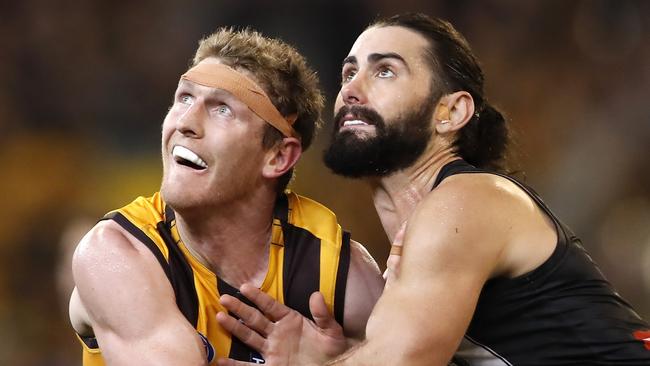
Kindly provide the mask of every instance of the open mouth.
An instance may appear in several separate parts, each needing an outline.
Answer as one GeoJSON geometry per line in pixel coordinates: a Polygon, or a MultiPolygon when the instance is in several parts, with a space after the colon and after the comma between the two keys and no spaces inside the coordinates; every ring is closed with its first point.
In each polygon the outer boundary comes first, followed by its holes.
{"type": "Polygon", "coordinates": [[[339,121],[339,129],[369,126],[375,125],[372,122],[364,119],[360,116],[352,114],[348,114],[342,117],[339,121]]]}
{"type": "Polygon", "coordinates": [[[362,120],[356,119],[352,119],[354,120],[344,120],[342,124],[341,123],[341,127],[364,126],[366,126],[370,124],[362,120]]]}
{"type": "Polygon", "coordinates": [[[175,161],[179,164],[197,170],[205,170],[208,166],[206,162],[200,157],[195,153],[187,148],[183,146],[175,145],[172,151],[172,155],[175,161]]]}

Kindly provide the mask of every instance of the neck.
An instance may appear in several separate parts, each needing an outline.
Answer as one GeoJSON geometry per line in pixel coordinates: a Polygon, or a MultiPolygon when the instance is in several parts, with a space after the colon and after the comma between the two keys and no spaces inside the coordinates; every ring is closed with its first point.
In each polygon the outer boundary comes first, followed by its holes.
{"type": "Polygon", "coordinates": [[[194,212],[176,212],[176,221],[179,234],[185,245],[195,258],[211,270],[220,278],[236,288],[245,283],[249,283],[258,287],[262,284],[268,270],[269,248],[271,235],[273,211],[275,203],[275,193],[265,194],[251,194],[236,201],[203,208],[194,212]]]}
{"type": "Polygon", "coordinates": [[[369,180],[373,193],[373,201],[380,220],[391,243],[403,223],[408,220],[420,201],[430,192],[437,177],[442,167],[451,161],[459,159],[458,155],[453,152],[451,147],[435,149],[430,145],[416,162],[407,168],[388,176],[369,180]]]}

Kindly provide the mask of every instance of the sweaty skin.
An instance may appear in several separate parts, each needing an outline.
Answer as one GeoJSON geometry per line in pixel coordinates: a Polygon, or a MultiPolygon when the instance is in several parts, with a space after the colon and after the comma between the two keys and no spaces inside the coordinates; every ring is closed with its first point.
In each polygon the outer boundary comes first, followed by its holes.
{"type": "MultiPolygon", "coordinates": [[[[188,249],[200,262],[229,284],[239,286],[245,283],[260,286],[268,270],[268,250],[276,195],[275,188],[277,179],[294,167],[302,152],[300,141],[293,137],[285,137],[270,149],[263,148],[262,139],[265,123],[242,102],[225,90],[207,87],[187,80],[181,80],[162,128],[163,177],[161,191],[167,203],[174,208],[179,233],[188,249]],[[178,145],[195,153],[205,167],[197,169],[188,166],[177,159],[174,152],[178,145]]],[[[134,365],[153,366],[206,365],[206,352],[198,333],[179,311],[171,285],[156,258],[145,245],[111,219],[98,223],[82,240],[74,253],[72,267],[76,287],[70,301],[70,320],[79,335],[96,337],[106,364],[111,366],[134,365]]],[[[345,307],[344,335],[353,338],[363,338],[367,319],[384,286],[378,266],[365,250],[356,242],[352,246],[345,307]]],[[[219,63],[219,59],[207,58],[201,63],[219,63]]],[[[349,342],[342,336],[344,350],[349,342]]]]}
{"type": "MultiPolygon", "coordinates": [[[[367,179],[373,190],[374,203],[389,240],[395,241],[401,224],[408,221],[403,240],[403,251],[398,271],[389,272],[389,282],[371,314],[366,330],[366,339],[341,356],[329,361],[326,365],[447,365],[459,345],[472,317],[481,289],[487,280],[496,276],[515,277],[536,268],[548,258],[554,250],[557,240],[555,228],[549,219],[526,193],[505,178],[488,174],[463,174],[447,178],[432,192],[433,184],[443,165],[460,158],[451,149],[454,134],[474,116],[474,103],[469,93],[460,91],[442,96],[430,118],[433,133],[426,149],[413,165],[389,176],[367,179]]],[[[375,110],[387,120],[393,120],[407,110],[432,101],[426,99],[430,87],[431,73],[422,56],[426,41],[421,35],[402,27],[370,27],[357,39],[344,63],[342,87],[336,102],[336,111],[343,105],[362,105],[375,110]]],[[[291,353],[293,357],[280,359],[271,365],[322,365],[325,355],[318,353],[319,348],[291,338],[295,331],[288,324],[293,317],[279,307],[266,304],[265,315],[278,323],[287,320],[282,327],[269,327],[258,344],[275,354],[291,353]]],[[[375,132],[372,125],[352,125],[345,128],[361,137],[371,138],[375,132]]],[[[317,331],[327,335],[331,328],[314,330],[292,319],[292,326],[304,330],[300,335],[305,339],[317,338],[304,333],[317,331]]],[[[246,364],[229,360],[220,365],[242,365],[246,364]]],[[[334,340],[319,339],[322,348],[334,340]]],[[[251,292],[252,298],[262,302],[260,294],[251,292]]]]}

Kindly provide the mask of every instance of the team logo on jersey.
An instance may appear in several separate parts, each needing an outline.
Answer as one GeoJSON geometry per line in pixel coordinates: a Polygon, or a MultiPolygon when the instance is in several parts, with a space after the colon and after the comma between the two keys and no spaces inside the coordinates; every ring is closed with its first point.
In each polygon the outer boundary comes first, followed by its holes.
{"type": "Polygon", "coordinates": [[[633,334],[635,338],[643,342],[647,350],[650,350],[650,330],[646,330],[642,331],[635,331],[633,334]]]}
{"type": "Polygon", "coordinates": [[[215,357],[215,350],[214,348],[206,337],[199,332],[197,332],[199,335],[204,345],[206,353],[206,355],[208,363],[210,363],[215,357]]]}
{"type": "Polygon", "coordinates": [[[265,361],[262,355],[259,353],[251,349],[249,361],[255,364],[265,364],[265,361]]]}

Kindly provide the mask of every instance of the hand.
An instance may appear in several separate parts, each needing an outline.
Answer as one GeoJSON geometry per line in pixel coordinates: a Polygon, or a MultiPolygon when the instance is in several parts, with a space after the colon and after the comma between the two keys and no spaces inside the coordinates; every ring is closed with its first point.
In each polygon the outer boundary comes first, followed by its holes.
{"type": "Polygon", "coordinates": [[[403,241],[406,229],[407,223],[406,220],[401,226],[393,241],[391,248],[390,254],[388,258],[386,263],[387,267],[384,272],[383,277],[385,281],[387,286],[394,281],[399,274],[400,263],[401,259],[401,254],[403,246],[403,241]]]}
{"type": "MultiPolygon", "coordinates": [[[[323,297],[318,291],[312,294],[309,301],[310,309],[314,321],[309,320],[296,311],[282,304],[253,286],[245,284],[240,289],[241,293],[254,303],[260,310],[256,309],[229,295],[223,295],[220,300],[221,304],[241,319],[239,320],[223,312],[217,313],[217,319],[221,326],[243,342],[262,354],[268,366],[295,366],[321,365],[330,359],[344,352],[347,346],[342,327],[335,320],[328,310],[323,297]]],[[[229,359],[219,359],[218,366],[242,366],[250,363],[229,359]]]]}

